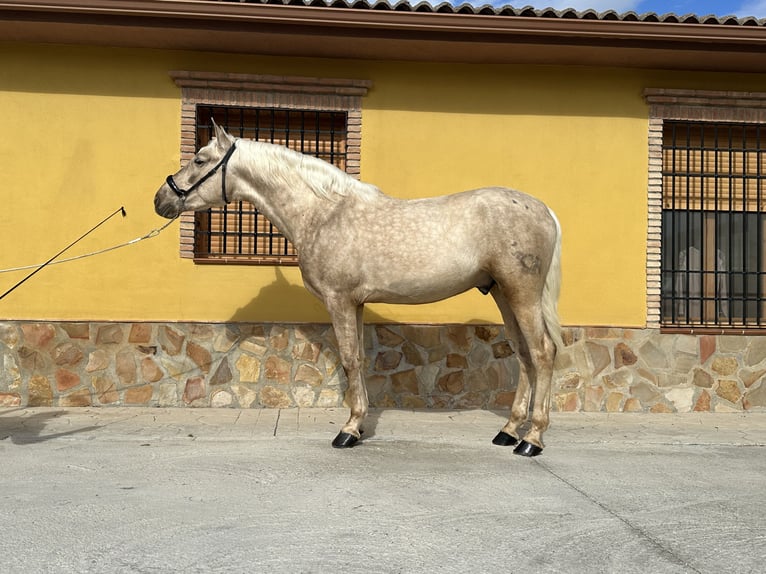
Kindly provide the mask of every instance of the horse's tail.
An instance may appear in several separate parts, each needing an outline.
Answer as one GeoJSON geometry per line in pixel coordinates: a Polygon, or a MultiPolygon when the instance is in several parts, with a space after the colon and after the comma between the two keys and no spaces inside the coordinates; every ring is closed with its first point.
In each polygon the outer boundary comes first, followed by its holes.
{"type": "Polygon", "coordinates": [[[554,212],[549,207],[549,212],[554,221],[556,228],[556,235],[553,256],[548,271],[543,289],[542,302],[542,312],[546,330],[553,341],[557,349],[563,349],[564,345],[562,337],[557,307],[560,292],[561,280],[561,251],[562,233],[560,224],[554,212]]]}

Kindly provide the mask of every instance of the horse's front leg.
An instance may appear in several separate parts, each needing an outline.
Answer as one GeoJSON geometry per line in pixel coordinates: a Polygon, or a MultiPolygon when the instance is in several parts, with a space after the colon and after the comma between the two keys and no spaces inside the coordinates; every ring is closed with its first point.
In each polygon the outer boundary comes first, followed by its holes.
{"type": "Polygon", "coordinates": [[[338,343],[341,362],[346,374],[348,382],[348,388],[346,399],[350,407],[350,418],[333,441],[332,445],[336,448],[345,448],[352,447],[361,437],[361,425],[368,412],[368,399],[363,374],[364,363],[363,358],[363,305],[356,306],[352,304],[336,304],[328,303],[334,329],[338,343]]]}

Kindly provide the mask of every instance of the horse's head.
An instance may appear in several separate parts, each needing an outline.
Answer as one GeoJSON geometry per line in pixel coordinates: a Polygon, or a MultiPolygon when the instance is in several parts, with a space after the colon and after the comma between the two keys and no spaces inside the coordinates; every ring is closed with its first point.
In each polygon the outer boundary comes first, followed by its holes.
{"type": "Polygon", "coordinates": [[[213,122],[215,137],[192,158],[187,165],[175,174],[167,177],[165,182],[156,193],[154,203],[157,214],[170,219],[177,217],[184,211],[198,211],[214,206],[224,205],[229,202],[226,178],[228,163],[236,148],[236,140],[222,128],[213,122]]]}

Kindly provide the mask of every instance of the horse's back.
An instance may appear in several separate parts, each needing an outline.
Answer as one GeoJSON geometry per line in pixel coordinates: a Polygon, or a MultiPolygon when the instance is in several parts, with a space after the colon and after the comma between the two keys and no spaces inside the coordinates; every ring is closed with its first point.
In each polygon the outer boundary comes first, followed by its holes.
{"type": "Polygon", "coordinates": [[[530,249],[536,245],[545,248],[555,240],[557,232],[554,216],[544,202],[526,193],[506,187],[485,187],[449,196],[455,198],[464,218],[475,225],[476,233],[484,237],[484,241],[498,242],[498,249],[507,248],[509,240],[514,246],[524,242],[530,249]]]}
{"type": "Polygon", "coordinates": [[[485,187],[452,194],[418,199],[397,199],[385,196],[374,202],[358,202],[349,210],[343,227],[352,231],[360,245],[372,240],[385,250],[384,243],[397,250],[408,244],[407,250],[431,256],[429,246],[442,252],[450,251],[479,253],[494,243],[500,250],[510,242],[545,242],[545,238],[555,234],[555,223],[546,205],[541,201],[525,193],[506,187],[485,187]]]}

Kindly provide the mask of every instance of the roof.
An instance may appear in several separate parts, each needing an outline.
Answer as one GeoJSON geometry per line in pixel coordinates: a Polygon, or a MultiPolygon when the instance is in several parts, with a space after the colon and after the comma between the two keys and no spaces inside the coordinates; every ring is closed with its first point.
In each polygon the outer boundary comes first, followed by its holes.
{"type": "Polygon", "coordinates": [[[398,2],[359,0],[67,0],[42,2],[0,1],[0,37],[13,41],[195,50],[292,56],[479,63],[521,63],[608,66],[695,70],[766,72],[766,20],[746,18],[605,11],[503,7],[398,2]]]}
{"type": "Polygon", "coordinates": [[[243,3],[325,7],[408,12],[456,14],[490,15],[512,17],[539,18],[643,22],[656,22],[690,24],[755,26],[766,26],[766,19],[758,19],[754,17],[738,17],[734,15],[718,16],[712,14],[703,16],[692,14],[679,15],[672,13],[658,14],[654,12],[638,13],[631,11],[621,13],[613,10],[608,10],[600,12],[590,9],[579,11],[573,8],[557,9],[552,7],[538,8],[528,5],[517,7],[511,5],[495,6],[491,4],[473,4],[465,2],[459,4],[447,2],[434,3],[423,1],[418,2],[378,0],[371,1],[365,0],[216,0],[222,2],[239,1],[243,3]]]}

